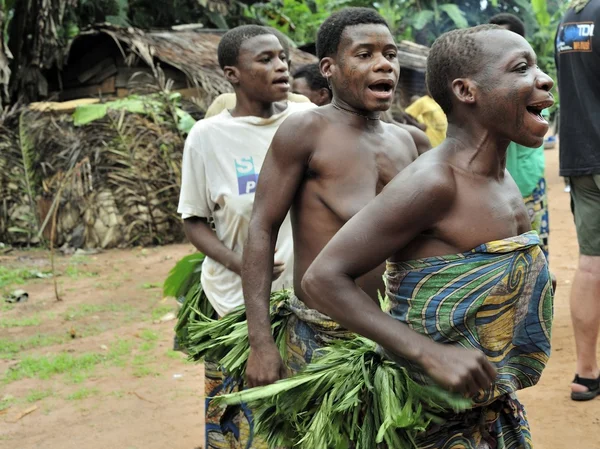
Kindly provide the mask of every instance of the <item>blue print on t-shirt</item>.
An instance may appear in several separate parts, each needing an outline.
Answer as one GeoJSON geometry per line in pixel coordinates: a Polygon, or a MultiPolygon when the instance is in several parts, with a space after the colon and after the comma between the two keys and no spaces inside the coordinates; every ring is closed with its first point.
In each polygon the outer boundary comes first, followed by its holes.
{"type": "Polygon", "coordinates": [[[235,165],[238,182],[238,192],[240,195],[254,193],[256,189],[256,185],[258,178],[258,174],[255,169],[254,162],[252,157],[246,157],[235,160],[235,165]]]}

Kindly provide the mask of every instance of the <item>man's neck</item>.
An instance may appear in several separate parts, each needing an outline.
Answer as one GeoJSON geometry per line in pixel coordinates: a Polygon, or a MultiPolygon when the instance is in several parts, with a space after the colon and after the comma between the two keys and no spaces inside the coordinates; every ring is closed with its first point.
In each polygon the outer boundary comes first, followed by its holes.
{"type": "Polygon", "coordinates": [[[486,130],[482,130],[481,126],[476,123],[463,123],[459,125],[449,123],[446,138],[447,146],[451,146],[456,152],[456,160],[461,166],[461,168],[478,175],[499,179],[503,179],[506,166],[506,150],[511,141],[498,138],[486,130]]]}
{"type": "Polygon", "coordinates": [[[367,129],[378,129],[381,125],[381,111],[372,111],[360,110],[339,99],[334,97],[328,106],[335,110],[344,120],[348,124],[355,127],[367,129]]]}
{"type": "Polygon", "coordinates": [[[256,116],[254,117],[268,118],[285,110],[285,106],[283,103],[263,102],[253,99],[248,98],[248,97],[236,91],[236,107],[231,111],[231,115],[235,117],[256,116]]]}

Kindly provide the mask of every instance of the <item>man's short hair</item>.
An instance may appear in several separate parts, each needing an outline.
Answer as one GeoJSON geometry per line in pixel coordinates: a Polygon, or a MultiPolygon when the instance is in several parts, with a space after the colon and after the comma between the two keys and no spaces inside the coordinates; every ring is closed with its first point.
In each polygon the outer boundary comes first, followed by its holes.
{"type": "Polygon", "coordinates": [[[293,77],[295,79],[305,78],[307,84],[311,90],[317,91],[325,87],[329,92],[330,90],[327,80],[321,73],[318,63],[312,63],[300,67],[299,69],[294,72],[293,77]]]}
{"type": "Polygon", "coordinates": [[[428,55],[426,80],[428,89],[431,96],[441,107],[448,116],[452,109],[452,95],[450,83],[455,79],[468,77],[472,76],[481,70],[484,60],[482,52],[482,41],[476,38],[476,34],[488,31],[502,29],[496,25],[489,24],[455,30],[442,34],[433,44],[428,55]]]}
{"type": "Polygon", "coordinates": [[[488,23],[503,26],[507,26],[509,30],[518,34],[523,37],[525,37],[526,33],[525,25],[523,21],[516,16],[512,14],[508,13],[501,13],[492,17],[488,23]]]}
{"type": "Polygon", "coordinates": [[[258,36],[267,34],[274,35],[271,29],[258,25],[244,25],[232,29],[225,33],[219,43],[217,51],[219,64],[222,70],[227,66],[235,66],[238,61],[239,52],[242,45],[245,40],[258,36]]]}
{"type": "Polygon", "coordinates": [[[365,24],[378,24],[383,25],[389,28],[388,24],[382,16],[373,9],[358,7],[348,7],[332,14],[323,22],[318,31],[317,38],[317,57],[320,59],[330,56],[335,55],[338,49],[342,34],[347,27],[365,24]]]}

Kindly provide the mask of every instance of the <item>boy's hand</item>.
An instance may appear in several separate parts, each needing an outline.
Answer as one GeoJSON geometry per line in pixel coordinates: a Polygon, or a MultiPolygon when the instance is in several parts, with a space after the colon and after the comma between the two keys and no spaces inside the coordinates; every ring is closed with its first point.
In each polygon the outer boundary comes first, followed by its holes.
{"type": "Polygon", "coordinates": [[[463,393],[474,396],[482,389],[486,389],[491,386],[497,375],[496,370],[481,351],[432,342],[423,352],[420,363],[429,376],[442,387],[452,392],[463,393]]]}

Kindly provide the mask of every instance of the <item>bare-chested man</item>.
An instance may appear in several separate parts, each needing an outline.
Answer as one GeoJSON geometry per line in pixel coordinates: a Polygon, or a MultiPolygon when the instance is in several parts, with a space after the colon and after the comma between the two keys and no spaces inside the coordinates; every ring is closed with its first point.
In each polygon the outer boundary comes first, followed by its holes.
{"type": "MultiPolygon", "coordinates": [[[[247,242],[244,250],[242,275],[251,350],[246,372],[249,386],[269,384],[285,376],[286,369],[272,337],[269,313],[269,299],[273,258],[279,227],[291,208],[294,239],[294,287],[297,297],[291,308],[301,329],[289,330],[288,347],[296,348],[297,358],[289,364],[294,368],[309,360],[324,338],[331,337],[330,330],[336,325],[325,316],[309,310],[301,303],[305,296],[300,285],[304,272],[327,243],[342,226],[380,192],[395,175],[417,158],[419,152],[410,133],[398,126],[382,123],[379,119],[380,111],[386,111],[392,103],[400,69],[394,40],[384,19],[373,10],[364,8],[348,8],[331,15],[320,28],[317,41],[317,51],[322,72],[331,82],[333,97],[332,104],[290,117],[282,124],[274,138],[261,170],[247,242]]],[[[385,267],[381,266],[361,278],[359,284],[370,297],[377,301],[377,290],[383,291],[382,275],[385,267]]]]}
{"type": "Polygon", "coordinates": [[[552,293],[549,270],[536,232],[532,231],[528,215],[517,186],[506,170],[506,150],[511,141],[530,148],[541,145],[548,126],[540,111],[553,105],[552,80],[538,68],[535,53],[523,37],[490,24],[446,33],[435,42],[428,57],[428,89],[449,118],[447,139],[407,168],[335,235],[307,271],[301,284],[308,304],[350,329],[380,344],[397,363],[410,366],[409,373],[417,382],[436,383],[448,389],[470,395],[474,406],[464,412],[445,414],[443,424],[430,426],[416,438],[416,446],[423,449],[522,449],[531,448],[531,437],[525,413],[516,396],[517,391],[536,384],[549,358],[552,315],[552,293]],[[384,314],[355,284],[355,280],[387,259],[386,282],[390,311],[384,314]]]}

